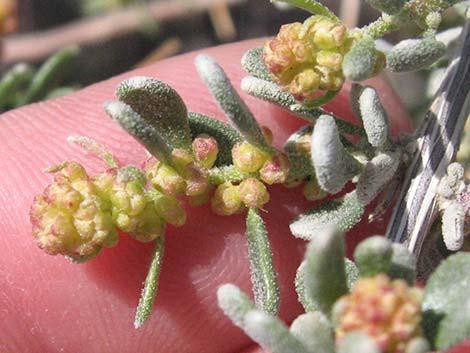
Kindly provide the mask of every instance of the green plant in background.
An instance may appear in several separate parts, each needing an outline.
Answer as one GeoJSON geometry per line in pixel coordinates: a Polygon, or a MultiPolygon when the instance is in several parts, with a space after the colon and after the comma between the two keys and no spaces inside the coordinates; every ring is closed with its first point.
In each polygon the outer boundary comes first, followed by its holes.
{"type": "MultiPolygon", "coordinates": [[[[308,123],[287,139],[282,151],[272,147],[273,133],[260,126],[217,62],[207,55],[199,55],[195,61],[197,71],[231,125],[197,113],[189,112],[179,94],[165,83],[150,77],[131,77],[116,88],[117,101],[105,102],[105,112],[146,148],[151,156],[142,166],[122,166],[102,145],[86,137],[73,136],[69,139],[104,160],[111,169],[92,177],[76,162],[66,162],[47,171],[55,173],[54,182],[35,198],[31,211],[33,233],[40,247],[50,254],[62,254],[77,262],[86,261],[98,255],[102,248],[116,246],[120,229],[139,242],[155,242],[155,250],[136,313],[135,326],[140,327],[150,315],[157,289],[164,249],[164,233],[167,225],[183,227],[187,218],[182,199],[194,208],[209,202],[214,213],[223,217],[246,212],[246,232],[255,304],[232,285],[219,289],[219,304],[230,318],[250,336],[272,352],[350,352],[419,353],[433,347],[445,349],[470,335],[468,313],[456,313],[458,302],[468,297],[468,277],[454,284],[447,277],[458,266],[468,266],[468,255],[455,255],[445,262],[431,278],[422,298],[421,290],[413,286],[415,278],[415,260],[403,245],[394,244],[382,237],[371,237],[356,248],[355,263],[344,259],[344,233],[361,220],[372,200],[379,203],[369,216],[373,218],[387,207],[411,159],[416,140],[413,136],[391,137],[389,129],[389,120],[378,93],[371,87],[353,83],[350,95],[351,105],[361,127],[346,122],[319,107],[336,96],[346,79],[360,81],[375,75],[385,67],[397,71],[413,70],[428,66],[444,55],[447,46],[435,39],[441,12],[456,2],[448,1],[368,1],[384,13],[377,21],[361,29],[348,30],[327,8],[313,0],[285,0],[315,14],[304,22],[283,26],[278,37],[244,55],[242,64],[251,76],[242,80],[241,87],[245,92],[279,106],[308,123]],[[350,181],[356,185],[354,190],[324,202],[294,219],[289,228],[294,236],[311,241],[305,262],[299,267],[295,285],[306,313],[293,322],[290,330],[275,317],[279,306],[279,290],[267,232],[260,212],[269,200],[269,185],[281,184],[287,187],[303,184],[303,193],[308,200],[317,201],[341,192],[350,181]],[[401,41],[386,55],[375,47],[374,40],[410,22],[415,22],[423,28],[423,38],[401,41]],[[442,287],[456,286],[448,301],[438,301],[442,287]],[[461,325],[456,330],[453,315],[458,315],[461,325]]],[[[468,200],[462,168],[452,165],[440,188],[444,241],[451,250],[457,250],[463,243],[468,200]]]]}
{"type": "Polygon", "coordinates": [[[140,0],[80,0],[80,4],[83,12],[86,15],[95,15],[104,13],[110,11],[116,10],[127,6],[141,4],[146,1],[140,0]]]}
{"type": "Polygon", "coordinates": [[[0,112],[19,107],[31,103],[64,95],[76,90],[76,87],[66,86],[61,86],[66,78],[70,75],[79,51],[78,47],[69,47],[61,50],[53,55],[42,64],[37,70],[27,64],[21,63],[17,64],[4,74],[0,80],[0,112]]]}

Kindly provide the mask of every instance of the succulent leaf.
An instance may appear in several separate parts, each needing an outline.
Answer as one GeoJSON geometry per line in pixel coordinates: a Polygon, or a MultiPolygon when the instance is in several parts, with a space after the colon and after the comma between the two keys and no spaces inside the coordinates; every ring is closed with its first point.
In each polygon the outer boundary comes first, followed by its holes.
{"type": "Polygon", "coordinates": [[[134,324],[135,328],[141,327],[149,317],[151,313],[158,287],[158,283],[163,259],[164,247],[164,237],[163,235],[155,240],[155,248],[144,285],[136,312],[135,320],[134,324]]]}
{"type": "Polygon", "coordinates": [[[444,242],[448,250],[453,251],[457,251],[462,247],[464,240],[465,233],[464,231],[466,214],[465,209],[462,205],[456,202],[451,202],[444,210],[442,217],[442,233],[444,242]]]}
{"type": "Polygon", "coordinates": [[[430,277],[425,288],[424,300],[422,305],[424,313],[424,319],[423,326],[426,334],[435,349],[444,351],[470,337],[470,283],[466,269],[470,268],[470,254],[462,252],[451,256],[442,262],[436,270],[430,277]]]}
{"type": "Polygon", "coordinates": [[[389,120],[386,112],[375,89],[367,86],[362,91],[359,100],[361,115],[365,131],[366,131],[367,137],[370,144],[375,147],[380,147],[386,144],[389,138],[389,120]]]}
{"type": "Polygon", "coordinates": [[[390,267],[392,258],[393,250],[391,241],[382,236],[373,236],[361,242],[356,248],[354,254],[354,260],[359,269],[361,276],[372,277],[380,273],[387,273],[390,267]]]}
{"type": "Polygon", "coordinates": [[[348,289],[350,290],[353,286],[356,281],[359,277],[359,270],[355,263],[347,258],[345,258],[345,268],[347,283],[348,289]]]}
{"type": "Polygon", "coordinates": [[[386,62],[387,60],[387,68],[395,72],[413,71],[428,67],[445,54],[446,47],[443,43],[431,38],[426,38],[422,39],[409,39],[399,42],[387,55],[386,62]]]}
{"type": "Polygon", "coordinates": [[[155,128],[148,124],[146,120],[144,119],[127,104],[120,102],[107,102],[104,107],[106,112],[112,119],[116,121],[130,134],[147,149],[149,153],[156,157],[160,161],[165,163],[172,164],[171,152],[171,148],[155,128]]]}
{"type": "Polygon", "coordinates": [[[20,103],[25,104],[35,102],[40,100],[45,96],[47,92],[54,88],[69,74],[76,59],[79,53],[79,49],[76,45],[71,47],[68,47],[61,50],[46,60],[38,70],[34,76],[26,93],[22,102],[20,103]]]}
{"type": "Polygon", "coordinates": [[[255,78],[263,80],[272,82],[273,80],[272,76],[268,69],[264,63],[262,57],[263,48],[254,48],[247,51],[243,56],[241,60],[242,65],[247,72],[255,78]]]}
{"type": "Polygon", "coordinates": [[[261,345],[265,349],[272,353],[310,353],[303,344],[289,332],[289,330],[282,321],[264,312],[255,309],[248,312],[245,316],[245,331],[250,337],[261,345]]]}
{"type": "Polygon", "coordinates": [[[5,109],[12,104],[16,94],[28,84],[33,76],[34,72],[33,68],[28,65],[23,63],[19,63],[14,66],[3,75],[0,84],[0,111],[5,109]]]}
{"type": "Polygon", "coordinates": [[[274,315],[277,313],[279,306],[279,288],[272,260],[272,254],[266,229],[263,221],[255,209],[250,208],[247,215],[246,226],[247,227],[246,234],[248,242],[249,255],[251,270],[251,278],[257,307],[269,314],[274,315]]]}
{"type": "Polygon", "coordinates": [[[353,191],[340,199],[327,201],[321,205],[314,208],[307,213],[300,216],[290,224],[290,229],[293,235],[299,238],[309,240],[319,232],[332,225],[337,225],[342,231],[347,231],[359,222],[364,212],[364,206],[358,201],[356,193],[353,191]]]}
{"type": "Polygon", "coordinates": [[[230,125],[207,116],[197,113],[189,112],[188,116],[191,133],[193,138],[201,134],[206,134],[216,139],[218,143],[219,150],[215,166],[227,166],[232,164],[232,148],[237,143],[243,141],[243,137],[234,129],[230,125]]]}
{"type": "Polygon", "coordinates": [[[304,314],[297,317],[290,326],[290,331],[293,336],[303,343],[309,353],[335,353],[334,333],[330,322],[323,314],[317,311],[304,314]]]}
{"type": "Polygon", "coordinates": [[[123,81],[116,89],[116,94],[119,100],[127,104],[137,113],[141,116],[143,120],[157,132],[172,149],[180,148],[189,151],[191,150],[191,134],[188,120],[186,107],[182,99],[175,90],[165,83],[156,79],[150,77],[136,76],[123,81]]]}
{"type": "Polygon", "coordinates": [[[315,125],[312,137],[311,150],[311,155],[317,179],[322,189],[332,194],[338,193],[351,178],[358,174],[361,168],[358,161],[347,152],[340,140],[338,129],[333,118],[327,115],[322,115],[317,121],[315,125]]]}
{"type": "Polygon", "coordinates": [[[358,199],[364,206],[368,205],[378,194],[393,178],[398,168],[400,161],[400,153],[389,151],[381,153],[376,156],[366,164],[363,171],[359,177],[356,190],[358,199]]]}
{"type": "Polygon", "coordinates": [[[334,228],[330,228],[321,232],[317,233],[310,243],[306,253],[306,264],[304,277],[305,279],[306,293],[310,299],[324,315],[329,316],[332,308],[334,304],[340,297],[348,292],[344,258],[345,253],[344,244],[344,234],[334,228]]]}
{"type": "Polygon", "coordinates": [[[232,284],[224,284],[217,290],[218,305],[231,320],[232,320],[234,324],[243,329],[244,327],[245,316],[250,310],[255,309],[255,305],[246,294],[242,292],[239,288],[232,284]]]}
{"type": "Polygon", "coordinates": [[[305,284],[305,274],[307,263],[305,259],[298,268],[296,272],[295,281],[295,287],[299,302],[301,303],[306,313],[307,312],[313,312],[318,310],[317,306],[311,299],[307,292],[305,284]]]}
{"type": "Polygon", "coordinates": [[[196,68],[200,76],[211,92],[216,101],[235,127],[248,142],[268,152],[272,152],[272,149],[266,140],[259,125],[249,109],[238,94],[232,85],[229,79],[223,70],[213,58],[207,55],[201,54],[196,57],[195,62],[196,68]]]}
{"type": "Polygon", "coordinates": [[[354,332],[347,334],[338,346],[337,351],[339,353],[355,353],[359,352],[364,353],[381,353],[381,350],[377,346],[373,340],[368,335],[361,332],[354,332]]]}
{"type": "Polygon", "coordinates": [[[392,243],[392,252],[391,263],[387,272],[391,279],[404,279],[410,286],[414,283],[416,276],[416,261],[415,257],[411,254],[405,245],[396,243],[392,243]]]}
{"type": "Polygon", "coordinates": [[[355,43],[345,56],[342,66],[345,77],[353,81],[363,81],[376,75],[384,65],[380,63],[384,63],[383,57],[383,55],[376,50],[374,40],[368,36],[355,43]]]}

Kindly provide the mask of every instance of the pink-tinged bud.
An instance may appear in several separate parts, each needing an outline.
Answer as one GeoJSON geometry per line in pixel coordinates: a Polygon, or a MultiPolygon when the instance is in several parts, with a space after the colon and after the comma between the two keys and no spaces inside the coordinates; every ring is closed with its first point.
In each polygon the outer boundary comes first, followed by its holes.
{"type": "Polygon", "coordinates": [[[207,170],[200,167],[194,163],[190,163],[186,169],[186,173],[185,178],[186,184],[185,195],[191,197],[198,196],[204,194],[208,190],[209,186],[209,175],[207,170]]]}
{"type": "Polygon", "coordinates": [[[236,186],[229,182],[225,182],[227,183],[220,184],[217,188],[214,195],[211,200],[211,206],[212,210],[215,214],[220,215],[226,216],[231,215],[238,213],[242,211],[244,207],[241,199],[239,193],[239,186],[236,186]]]}
{"type": "Polygon", "coordinates": [[[309,201],[315,201],[320,200],[329,195],[326,191],[322,190],[318,183],[318,182],[314,176],[313,178],[306,183],[303,189],[303,194],[305,198],[309,201]]]}
{"type": "Polygon", "coordinates": [[[139,215],[139,217],[130,217],[129,222],[128,228],[132,230],[129,235],[136,240],[143,243],[150,242],[163,235],[165,228],[165,223],[163,219],[158,216],[155,206],[152,202],[149,202],[144,209],[139,215]]]}
{"type": "Polygon", "coordinates": [[[39,247],[51,255],[61,254],[79,260],[89,259],[97,255],[103,246],[110,247],[116,245],[118,238],[117,231],[112,221],[109,203],[103,201],[98,192],[97,188],[90,179],[83,167],[79,164],[74,162],[67,162],[55,169],[57,173],[52,184],[47,187],[42,194],[35,197],[30,213],[30,217],[33,228],[33,235],[37,240],[39,247]]]}
{"type": "Polygon", "coordinates": [[[282,153],[280,153],[267,161],[259,171],[260,177],[263,181],[269,185],[281,183],[285,182],[288,176],[290,163],[286,155],[282,153]]]}
{"type": "Polygon", "coordinates": [[[177,196],[185,193],[186,187],[186,183],[182,176],[174,169],[172,167],[158,161],[153,158],[146,163],[145,170],[147,178],[150,182],[152,186],[159,190],[163,191],[165,193],[170,195],[177,196]]]}
{"type": "Polygon", "coordinates": [[[266,141],[269,145],[272,145],[273,141],[273,133],[271,129],[270,129],[266,126],[261,126],[261,130],[264,137],[266,141]]]}
{"type": "Polygon", "coordinates": [[[357,331],[364,332],[374,340],[381,352],[388,353],[405,353],[407,344],[413,339],[422,336],[421,325],[421,311],[422,291],[417,288],[410,288],[404,280],[390,280],[384,273],[375,277],[358,279],[349,295],[343,296],[335,305],[333,312],[337,323],[336,334],[337,341],[341,341],[347,333],[357,331]]]}
{"type": "Polygon", "coordinates": [[[239,194],[241,199],[246,206],[250,208],[261,208],[269,201],[270,197],[265,185],[257,179],[253,178],[249,178],[242,181],[239,186],[239,194]]]}
{"type": "Polygon", "coordinates": [[[205,168],[212,168],[217,158],[218,152],[218,146],[217,142],[214,138],[204,134],[197,136],[193,141],[192,148],[198,162],[205,168]]]}
{"type": "Polygon", "coordinates": [[[311,16],[303,24],[295,23],[282,26],[277,37],[267,42],[263,49],[263,59],[268,69],[275,77],[282,89],[287,90],[300,100],[308,100],[313,98],[313,93],[318,90],[339,90],[344,82],[342,69],[343,55],[350,49],[353,38],[345,26],[322,16],[311,16]]]}
{"type": "Polygon", "coordinates": [[[263,165],[269,157],[269,155],[260,149],[253,145],[245,141],[235,145],[232,150],[232,157],[234,165],[241,171],[245,173],[252,173],[258,171],[263,165]]]}

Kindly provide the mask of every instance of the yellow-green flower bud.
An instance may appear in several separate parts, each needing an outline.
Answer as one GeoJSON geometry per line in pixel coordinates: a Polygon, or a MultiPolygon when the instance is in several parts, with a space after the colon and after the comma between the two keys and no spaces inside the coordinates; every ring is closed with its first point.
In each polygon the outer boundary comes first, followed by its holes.
{"type": "Polygon", "coordinates": [[[95,186],[82,166],[75,162],[66,162],[58,168],[53,183],[47,187],[43,193],[35,197],[30,213],[30,217],[33,228],[33,235],[37,240],[39,247],[51,255],[61,254],[80,260],[88,259],[97,255],[103,246],[110,247],[116,245],[118,238],[117,230],[113,224],[109,205],[101,199],[95,186]]]}
{"type": "Polygon", "coordinates": [[[182,149],[174,149],[171,153],[173,162],[178,170],[180,172],[184,171],[188,166],[190,163],[194,162],[194,160],[193,156],[189,151],[182,149]]]}
{"type": "Polygon", "coordinates": [[[234,165],[241,171],[245,173],[252,173],[258,171],[262,167],[269,157],[269,155],[265,152],[253,145],[245,141],[235,145],[232,150],[232,156],[234,165]]]}
{"type": "MultiPolygon", "coordinates": [[[[114,180],[108,192],[110,201],[112,206],[112,215],[116,226],[137,240],[143,242],[148,242],[163,234],[164,228],[164,223],[158,214],[155,205],[149,198],[145,189],[146,183],[146,179],[144,173],[138,168],[132,166],[128,166],[119,169],[110,171],[110,174],[115,175],[114,180]]],[[[106,179],[102,177],[100,181],[106,179]]]]}
{"type": "Polygon", "coordinates": [[[152,190],[148,192],[149,199],[155,203],[155,207],[157,212],[160,217],[168,223],[174,226],[179,227],[185,224],[186,220],[186,213],[180,202],[176,197],[164,194],[156,190],[152,190]]]}
{"type": "Polygon", "coordinates": [[[192,197],[201,195],[205,193],[208,189],[209,185],[209,175],[207,169],[200,168],[199,166],[194,163],[190,163],[186,169],[185,174],[186,187],[185,192],[186,196],[192,197]]]}
{"type": "Polygon", "coordinates": [[[257,179],[253,178],[249,178],[242,181],[239,186],[239,194],[241,199],[246,206],[250,208],[261,208],[269,201],[270,197],[265,185],[257,179]]]}
{"type": "Polygon", "coordinates": [[[275,156],[274,156],[267,161],[259,171],[260,177],[263,181],[269,185],[280,183],[284,183],[288,177],[289,171],[289,167],[290,163],[286,155],[281,153],[275,156]]]}
{"type": "Polygon", "coordinates": [[[203,134],[201,134],[194,139],[192,143],[192,148],[198,162],[205,168],[211,168],[214,164],[217,158],[218,152],[218,146],[217,142],[213,137],[203,134]]]}
{"type": "Polygon", "coordinates": [[[337,90],[341,88],[344,82],[344,77],[342,71],[342,66],[344,55],[349,49],[354,39],[345,26],[323,16],[316,15],[309,18],[303,23],[294,23],[282,26],[277,37],[267,42],[263,49],[263,59],[270,72],[274,75],[281,88],[290,92],[298,99],[303,100],[313,99],[313,94],[318,90],[337,90]]]}
{"type": "Polygon", "coordinates": [[[167,194],[177,196],[185,193],[186,188],[186,183],[182,176],[172,167],[159,161],[155,159],[150,159],[146,164],[145,169],[147,178],[150,182],[152,186],[162,191],[167,194]]]}
{"type": "Polygon", "coordinates": [[[239,192],[239,186],[236,186],[229,182],[225,182],[225,183],[218,185],[214,195],[211,200],[211,206],[212,210],[215,214],[222,215],[231,215],[243,211],[243,204],[239,192]]]}
{"type": "Polygon", "coordinates": [[[388,353],[401,353],[406,351],[407,344],[415,338],[422,336],[421,325],[421,311],[422,291],[417,288],[409,288],[405,280],[390,280],[384,273],[371,278],[359,278],[352,289],[351,294],[343,296],[334,306],[334,316],[337,323],[336,330],[336,337],[339,342],[350,332],[361,331],[372,338],[381,352],[388,353]]]}
{"type": "Polygon", "coordinates": [[[305,198],[309,201],[315,201],[320,200],[324,198],[328,195],[328,193],[321,189],[315,177],[312,177],[305,185],[303,189],[303,194],[305,198]]]}

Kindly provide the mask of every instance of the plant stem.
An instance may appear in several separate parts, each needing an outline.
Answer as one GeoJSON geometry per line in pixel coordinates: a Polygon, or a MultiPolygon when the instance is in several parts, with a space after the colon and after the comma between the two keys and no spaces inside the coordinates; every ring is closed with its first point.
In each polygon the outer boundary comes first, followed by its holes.
{"type": "Polygon", "coordinates": [[[402,191],[396,204],[392,218],[385,235],[393,241],[406,244],[411,252],[418,258],[418,275],[425,279],[437,261],[432,264],[422,261],[436,256],[436,246],[428,246],[432,240],[430,236],[430,229],[437,215],[435,200],[438,183],[444,174],[449,163],[454,159],[458,149],[463,129],[470,112],[470,21],[467,21],[461,36],[461,49],[451,62],[445,78],[423,123],[418,132],[419,144],[405,177],[402,191]],[[433,250],[433,255],[428,254],[433,250]]]}

